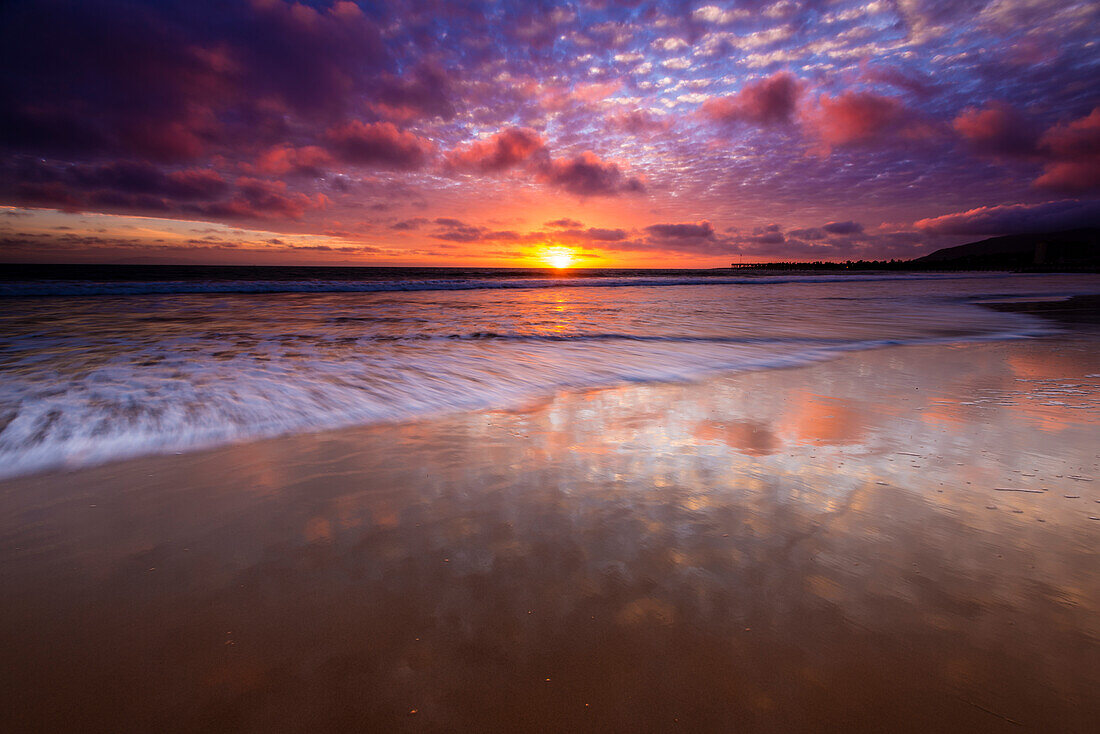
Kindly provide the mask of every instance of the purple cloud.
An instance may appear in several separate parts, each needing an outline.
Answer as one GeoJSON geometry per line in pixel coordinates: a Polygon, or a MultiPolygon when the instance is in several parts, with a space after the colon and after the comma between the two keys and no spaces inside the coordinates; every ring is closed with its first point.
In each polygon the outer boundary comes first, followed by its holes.
{"type": "Polygon", "coordinates": [[[965,211],[917,221],[914,225],[917,229],[930,233],[964,235],[995,235],[1062,230],[1094,226],[1100,226],[1100,201],[1063,200],[1031,205],[1021,204],[981,207],[965,211]]]}
{"type": "Polygon", "coordinates": [[[759,81],[746,84],[738,93],[729,96],[707,100],[701,108],[702,114],[711,121],[723,123],[747,122],[759,125],[769,125],[790,123],[803,86],[790,72],[778,72],[772,76],[759,81]]]}
{"type": "Polygon", "coordinates": [[[515,167],[527,161],[545,148],[545,143],[539,134],[530,128],[507,128],[485,140],[472,143],[464,147],[456,149],[446,156],[446,164],[455,170],[481,172],[496,172],[515,167]]]}
{"type": "Polygon", "coordinates": [[[612,196],[625,193],[638,193],[644,191],[644,184],[637,178],[625,176],[616,163],[603,160],[593,152],[587,151],[571,158],[558,158],[550,160],[539,169],[538,178],[547,184],[581,196],[612,196]]]}
{"type": "Polygon", "coordinates": [[[841,222],[829,222],[822,226],[822,229],[829,234],[841,234],[848,235],[862,233],[864,229],[862,224],[854,221],[843,221],[841,222]]]}
{"type": "Polygon", "coordinates": [[[1095,107],[1088,116],[1053,127],[1042,136],[1039,147],[1052,158],[1046,165],[1044,173],[1034,182],[1037,187],[1051,189],[1064,193],[1077,194],[1100,190],[1100,107],[1095,107]]]}
{"type": "Polygon", "coordinates": [[[389,122],[366,123],[351,120],[328,131],[327,140],[332,153],[347,162],[355,164],[368,164],[403,169],[414,169],[422,166],[433,150],[432,142],[407,131],[401,131],[389,122]]]}
{"type": "Polygon", "coordinates": [[[953,120],[952,125],[955,131],[966,140],[969,145],[977,151],[994,155],[1024,157],[1033,155],[1037,152],[1038,133],[1033,124],[1014,108],[1002,102],[994,102],[981,109],[973,107],[966,108],[953,120]]]}

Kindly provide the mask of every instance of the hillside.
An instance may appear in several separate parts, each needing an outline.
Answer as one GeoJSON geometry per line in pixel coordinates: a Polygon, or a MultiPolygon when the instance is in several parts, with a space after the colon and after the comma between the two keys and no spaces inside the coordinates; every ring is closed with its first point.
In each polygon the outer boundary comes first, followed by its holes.
{"type": "Polygon", "coordinates": [[[1073,269],[1092,269],[1100,266],[1100,228],[1087,228],[1055,232],[1003,236],[938,250],[928,255],[910,261],[912,265],[956,268],[995,268],[1039,270],[1069,267],[1073,269]]]}

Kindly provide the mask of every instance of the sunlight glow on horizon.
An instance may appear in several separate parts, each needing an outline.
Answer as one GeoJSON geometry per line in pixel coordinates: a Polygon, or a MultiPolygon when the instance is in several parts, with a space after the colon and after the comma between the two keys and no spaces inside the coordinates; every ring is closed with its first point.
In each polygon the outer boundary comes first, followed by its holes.
{"type": "Polygon", "coordinates": [[[543,254],[543,259],[556,269],[566,269],[571,267],[574,259],[573,252],[570,248],[562,247],[552,247],[545,250],[543,254]]]}

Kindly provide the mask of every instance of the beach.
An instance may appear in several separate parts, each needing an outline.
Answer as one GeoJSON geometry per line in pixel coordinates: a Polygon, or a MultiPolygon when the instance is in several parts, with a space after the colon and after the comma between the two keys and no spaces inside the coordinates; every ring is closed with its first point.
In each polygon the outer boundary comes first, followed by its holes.
{"type": "Polygon", "coordinates": [[[306,433],[8,478],[0,484],[0,514],[4,727],[7,731],[931,731],[1088,731],[1100,716],[1100,578],[1095,553],[1100,527],[1100,342],[1093,326],[1028,339],[961,341],[858,350],[804,366],[558,392],[505,409],[472,410],[395,423],[306,433]]]}
{"type": "Polygon", "coordinates": [[[0,734],[811,734],[1100,733],[1100,0],[772,0],[583,2],[326,0],[21,0],[0,5],[0,734]]]}

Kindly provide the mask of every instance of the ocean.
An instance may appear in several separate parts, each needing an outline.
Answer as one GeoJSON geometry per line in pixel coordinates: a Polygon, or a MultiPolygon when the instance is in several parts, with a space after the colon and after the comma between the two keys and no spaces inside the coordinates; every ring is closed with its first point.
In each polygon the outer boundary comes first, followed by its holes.
{"type": "Polygon", "coordinates": [[[172,453],[279,435],[424,418],[455,411],[515,408],[563,390],[582,390],[631,383],[695,380],[719,373],[786,368],[830,359],[844,352],[898,345],[1028,338],[1052,333],[1060,327],[1035,317],[983,309],[979,302],[1019,298],[1060,298],[1100,292],[1100,277],[1091,275],[927,274],[746,274],[727,271],[547,270],[422,268],[260,268],[140,266],[7,266],[0,276],[0,477],[58,468],[72,468],[145,454],[172,453]]]}

